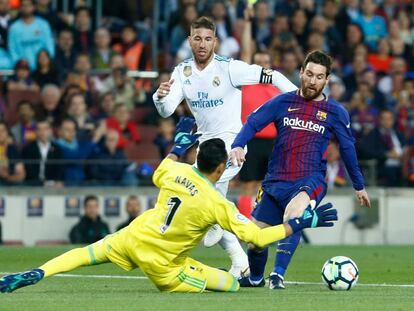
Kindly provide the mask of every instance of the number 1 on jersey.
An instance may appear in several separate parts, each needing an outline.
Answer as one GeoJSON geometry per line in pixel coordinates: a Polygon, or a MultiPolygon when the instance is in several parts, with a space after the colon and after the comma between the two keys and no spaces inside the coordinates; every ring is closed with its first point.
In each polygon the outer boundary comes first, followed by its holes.
{"type": "Polygon", "coordinates": [[[160,228],[161,233],[163,233],[164,234],[170,225],[175,214],[178,208],[181,204],[182,203],[180,199],[177,197],[172,197],[168,200],[167,204],[169,207],[164,223],[160,228]]]}

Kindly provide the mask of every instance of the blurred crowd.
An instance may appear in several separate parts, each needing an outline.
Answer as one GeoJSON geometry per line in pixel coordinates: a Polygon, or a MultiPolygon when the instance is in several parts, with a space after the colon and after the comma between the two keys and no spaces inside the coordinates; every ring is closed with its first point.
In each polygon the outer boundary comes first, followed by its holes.
{"type": "MultiPolygon", "coordinates": [[[[103,1],[103,18],[97,21],[96,7],[86,7],[87,1],[68,1],[70,12],[64,12],[59,0],[54,7],[51,0],[0,0],[0,70],[13,69],[13,75],[1,78],[0,117],[0,185],[22,184],[55,186],[104,185],[136,185],[148,179],[157,163],[171,148],[176,123],[179,117],[188,113],[186,106],[182,104],[171,119],[160,119],[153,106],[151,95],[161,82],[169,81],[169,73],[177,63],[192,56],[187,40],[192,20],[202,15],[212,16],[217,26],[218,55],[241,59],[246,50],[269,54],[271,67],[280,71],[298,86],[300,65],[309,51],[320,49],[329,53],[335,59],[333,73],[325,93],[343,104],[350,113],[361,165],[374,168],[375,175],[371,184],[390,186],[405,186],[414,184],[414,7],[409,0],[343,0],[259,0],[250,8],[244,0],[229,0],[225,1],[167,0],[154,1],[134,0],[103,1]],[[159,73],[158,80],[132,79],[127,73],[134,70],[152,71],[155,62],[159,73]],[[252,41],[250,47],[242,42],[247,32],[252,41]],[[158,16],[154,17],[154,7],[157,3],[158,16]]],[[[349,184],[334,140],[327,152],[328,169],[327,180],[331,186],[344,186],[349,184]]]]}

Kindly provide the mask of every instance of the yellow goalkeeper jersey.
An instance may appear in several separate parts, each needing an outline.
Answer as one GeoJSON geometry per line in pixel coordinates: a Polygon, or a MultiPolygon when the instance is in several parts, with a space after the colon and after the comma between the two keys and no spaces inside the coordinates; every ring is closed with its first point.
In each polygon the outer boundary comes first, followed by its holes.
{"type": "Polygon", "coordinates": [[[234,204],[226,199],[217,191],[212,183],[195,167],[166,158],[161,163],[155,172],[153,178],[154,183],[160,190],[155,207],[145,212],[131,223],[127,229],[129,234],[133,239],[138,254],[140,265],[147,273],[159,274],[181,266],[193,248],[198,245],[202,238],[212,225],[218,224],[224,229],[234,233],[242,240],[249,242],[261,247],[284,238],[286,234],[283,226],[278,226],[261,229],[244,216],[240,214],[234,204]]]}

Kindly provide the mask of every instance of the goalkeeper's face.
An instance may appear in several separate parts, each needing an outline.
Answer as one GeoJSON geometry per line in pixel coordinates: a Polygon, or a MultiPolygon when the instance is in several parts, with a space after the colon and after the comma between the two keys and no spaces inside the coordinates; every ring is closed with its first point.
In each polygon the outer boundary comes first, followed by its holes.
{"type": "Polygon", "coordinates": [[[199,64],[203,64],[208,63],[211,59],[213,55],[216,44],[216,38],[214,33],[212,30],[204,28],[199,28],[195,29],[191,29],[191,33],[189,37],[189,41],[195,61],[199,64]]]}

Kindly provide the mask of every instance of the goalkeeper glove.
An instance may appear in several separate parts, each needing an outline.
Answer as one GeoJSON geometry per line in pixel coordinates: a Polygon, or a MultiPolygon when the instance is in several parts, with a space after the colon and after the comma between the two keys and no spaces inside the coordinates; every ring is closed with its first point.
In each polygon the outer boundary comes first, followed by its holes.
{"type": "Polygon", "coordinates": [[[201,134],[190,134],[195,124],[195,119],[186,117],[182,117],[176,127],[176,134],[174,140],[174,145],[170,153],[172,153],[179,157],[183,155],[190,147],[196,143],[201,134]]]}
{"type": "Polygon", "coordinates": [[[337,214],[337,210],[333,208],[332,203],[328,203],[318,207],[314,209],[307,207],[303,213],[302,217],[289,220],[288,223],[291,227],[294,233],[301,230],[305,228],[326,227],[331,227],[335,224],[332,222],[338,220],[337,214]]]}

